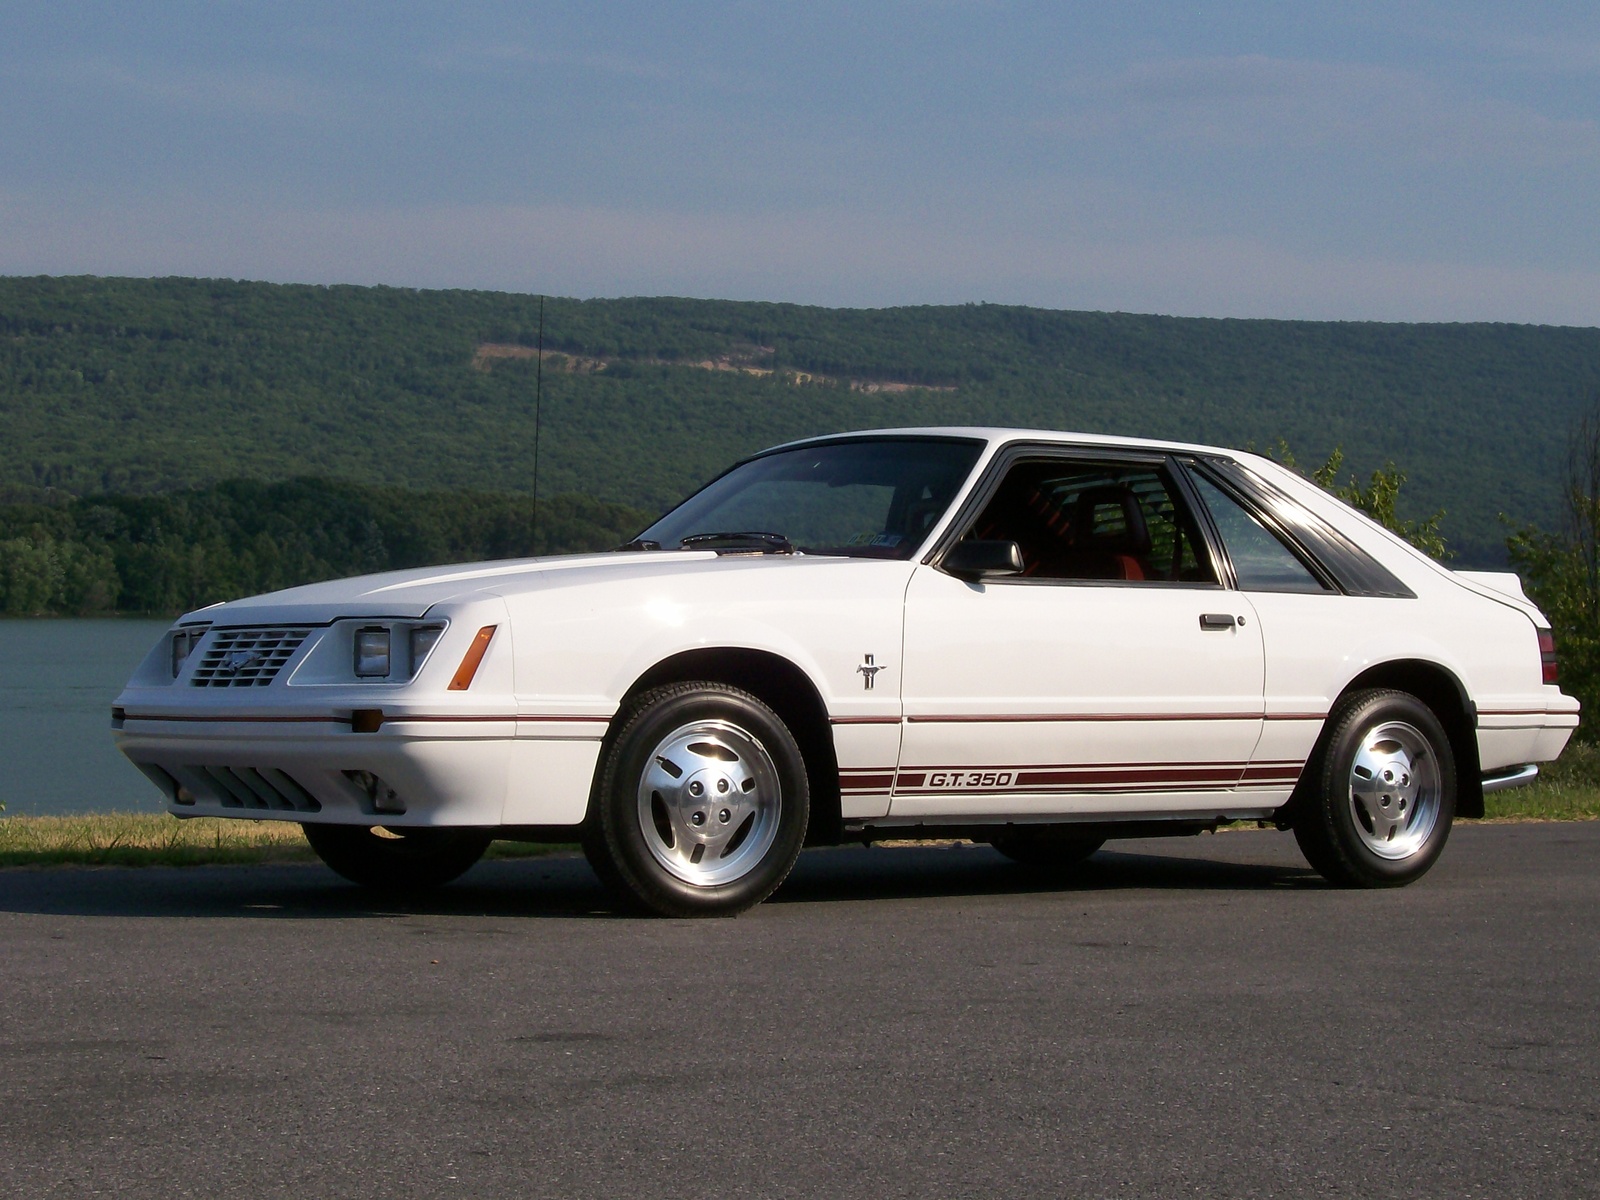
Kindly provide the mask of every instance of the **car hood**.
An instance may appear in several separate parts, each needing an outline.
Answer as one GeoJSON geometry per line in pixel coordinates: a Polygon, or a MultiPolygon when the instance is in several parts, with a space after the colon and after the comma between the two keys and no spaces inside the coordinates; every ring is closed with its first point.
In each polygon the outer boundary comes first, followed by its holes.
{"type": "Polygon", "coordinates": [[[609,553],[508,560],[408,569],[306,585],[213,606],[185,615],[183,622],[208,621],[216,625],[319,624],[343,618],[419,619],[441,603],[484,596],[508,596],[555,587],[613,581],[617,584],[728,569],[795,571],[851,563],[885,565],[883,560],[797,555],[720,555],[713,551],[667,551],[663,552],[609,553]]]}

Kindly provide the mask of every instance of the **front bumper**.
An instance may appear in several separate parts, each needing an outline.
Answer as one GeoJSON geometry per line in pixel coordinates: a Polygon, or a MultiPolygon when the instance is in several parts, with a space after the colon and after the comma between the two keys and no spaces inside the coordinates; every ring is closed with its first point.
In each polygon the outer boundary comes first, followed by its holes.
{"type": "Polygon", "coordinates": [[[117,746],[161,791],[174,815],[287,820],[312,823],[490,827],[506,824],[574,825],[582,822],[604,727],[591,723],[572,730],[541,728],[539,737],[519,737],[516,719],[476,716],[411,722],[397,715],[372,732],[357,732],[348,714],[185,715],[123,714],[113,720],[117,746]]]}

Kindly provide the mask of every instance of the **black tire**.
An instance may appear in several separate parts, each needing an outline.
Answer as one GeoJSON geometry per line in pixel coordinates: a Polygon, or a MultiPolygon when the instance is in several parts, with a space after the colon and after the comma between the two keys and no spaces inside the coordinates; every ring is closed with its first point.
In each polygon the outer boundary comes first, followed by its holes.
{"type": "Polygon", "coordinates": [[[663,686],[638,696],[624,709],[604,757],[598,786],[582,838],[585,853],[603,882],[625,901],[662,915],[686,917],[736,914],[762,901],[786,879],[804,843],[809,815],[809,787],[804,760],[793,735],[771,708],[749,693],[716,682],[692,682],[663,686]]]}
{"type": "Polygon", "coordinates": [[[1308,862],[1332,884],[1366,888],[1404,886],[1422,876],[1434,865],[1448,838],[1456,807],[1457,783],[1454,755],[1447,735],[1433,710],[1413,695],[1392,689],[1371,689],[1348,694],[1336,707],[1312,761],[1292,819],[1295,836],[1308,862]]]}
{"type": "Polygon", "coordinates": [[[990,840],[990,844],[998,851],[1019,864],[1041,871],[1064,872],[1081,865],[1104,845],[1105,838],[1091,832],[1051,827],[1036,829],[1011,828],[990,840]]]}
{"type": "Polygon", "coordinates": [[[622,874],[616,868],[612,858],[606,847],[600,821],[596,819],[588,819],[580,828],[579,842],[584,856],[606,890],[622,910],[636,914],[652,911],[641,903],[622,874]]]}
{"type": "Polygon", "coordinates": [[[424,890],[452,882],[480,860],[492,839],[492,831],[475,829],[395,827],[378,832],[372,827],[306,823],[302,826],[307,840],[324,863],[347,880],[374,889],[398,892],[424,890]]]}

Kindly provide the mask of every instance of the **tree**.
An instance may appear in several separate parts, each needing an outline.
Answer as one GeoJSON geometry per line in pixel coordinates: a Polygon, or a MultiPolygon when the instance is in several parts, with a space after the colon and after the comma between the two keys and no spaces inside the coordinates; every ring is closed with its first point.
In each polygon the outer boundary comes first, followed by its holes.
{"type": "MultiPolygon", "coordinates": [[[[1407,477],[1391,460],[1373,472],[1365,488],[1353,474],[1343,485],[1337,481],[1344,459],[1343,447],[1336,447],[1322,466],[1313,470],[1308,477],[1322,488],[1354,507],[1438,561],[1444,561],[1453,557],[1440,530],[1440,524],[1445,514],[1442,509],[1419,521],[1401,518],[1397,510],[1399,492],[1407,477]]],[[[1289,468],[1299,469],[1291,450],[1280,438],[1268,455],[1289,468]]]]}
{"type": "MultiPolygon", "coordinates": [[[[1507,538],[1507,549],[1527,592],[1551,622],[1561,661],[1562,688],[1582,701],[1586,715],[1600,711],[1600,585],[1600,400],[1598,396],[1588,412],[1579,419],[1570,433],[1562,499],[1562,527],[1554,534],[1529,525],[1507,538]]],[[[1585,721],[1578,731],[1579,740],[1596,741],[1600,723],[1585,721]]]]}
{"type": "Polygon", "coordinates": [[[36,615],[52,612],[57,603],[65,579],[58,544],[47,536],[37,540],[30,538],[14,538],[0,541],[0,614],[9,617],[36,615]]]}

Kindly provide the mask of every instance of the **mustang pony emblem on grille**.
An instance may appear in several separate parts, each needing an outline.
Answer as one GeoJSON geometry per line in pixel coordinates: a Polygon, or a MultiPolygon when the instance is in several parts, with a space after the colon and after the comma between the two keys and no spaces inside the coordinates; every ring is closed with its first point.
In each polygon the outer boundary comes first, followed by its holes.
{"type": "Polygon", "coordinates": [[[260,665],[265,659],[265,655],[260,650],[236,650],[228,653],[223,659],[218,669],[219,674],[233,676],[244,670],[260,665]]]}

